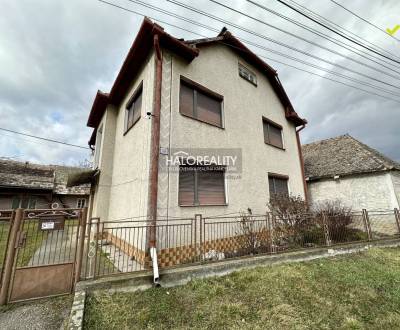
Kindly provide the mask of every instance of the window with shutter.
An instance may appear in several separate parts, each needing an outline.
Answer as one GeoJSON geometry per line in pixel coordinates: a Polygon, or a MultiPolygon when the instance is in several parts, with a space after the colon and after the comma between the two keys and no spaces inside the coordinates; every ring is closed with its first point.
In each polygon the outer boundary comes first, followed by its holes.
{"type": "Polygon", "coordinates": [[[179,205],[184,206],[211,205],[225,205],[226,203],[224,172],[223,170],[216,170],[206,166],[181,166],[179,176],[179,205]]]}
{"type": "Polygon", "coordinates": [[[130,128],[134,126],[135,123],[139,120],[141,116],[142,98],[142,83],[141,83],[138,88],[137,88],[128,102],[126,106],[124,134],[128,132],[130,128]]]}
{"type": "Polygon", "coordinates": [[[282,195],[288,196],[289,195],[288,186],[288,177],[277,175],[269,174],[268,178],[269,188],[270,197],[272,197],[282,195]]]}
{"type": "Polygon", "coordinates": [[[217,93],[213,92],[202,86],[181,76],[180,91],[180,106],[179,104],[180,113],[184,115],[215,126],[221,127],[223,126],[222,119],[222,103],[223,97],[217,93]]]}
{"type": "Polygon", "coordinates": [[[263,122],[264,142],[267,144],[269,144],[277,147],[283,149],[282,127],[280,125],[276,124],[265,118],[263,118],[263,122]]]}

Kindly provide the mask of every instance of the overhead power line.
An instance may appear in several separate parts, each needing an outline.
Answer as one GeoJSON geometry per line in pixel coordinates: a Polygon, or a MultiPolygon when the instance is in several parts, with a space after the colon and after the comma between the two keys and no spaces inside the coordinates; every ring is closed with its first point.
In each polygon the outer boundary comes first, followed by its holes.
{"type": "MultiPolygon", "coordinates": [[[[354,43],[361,47],[362,47],[374,53],[383,57],[399,64],[400,64],[400,61],[397,60],[380,52],[379,52],[368,46],[366,46],[356,40],[353,39],[348,37],[342,33],[333,29],[327,25],[315,19],[294,7],[286,2],[282,0],[275,0],[310,20],[336,34],[340,35],[341,37],[354,43]]],[[[262,5],[257,4],[261,7],[262,5]]]]}
{"type": "Polygon", "coordinates": [[[345,34],[351,35],[352,38],[355,38],[360,40],[363,42],[367,43],[371,46],[382,51],[391,56],[395,58],[400,59],[400,57],[392,52],[389,51],[376,44],[371,42],[364,38],[356,34],[342,26],[341,26],[329,19],[323,16],[293,0],[288,0],[296,6],[302,8],[298,10],[305,10],[310,14],[308,15],[314,16],[314,18],[323,20],[324,21],[328,24],[335,28],[339,29],[345,34]]]}
{"type": "MultiPolygon", "coordinates": [[[[337,64],[331,61],[326,60],[320,57],[301,50],[281,42],[268,37],[264,35],[248,29],[244,27],[231,22],[224,19],[220,17],[210,14],[199,9],[185,4],[175,0],[165,0],[167,1],[201,15],[205,16],[229,26],[233,27],[237,29],[279,45],[319,60],[329,64],[354,73],[394,88],[400,89],[400,86],[394,85],[376,78],[359,72],[342,65],[337,64]]],[[[142,1],[132,0],[127,0],[135,3],[142,3],[142,1]]],[[[147,4],[142,4],[143,6],[147,6],[147,4]]],[[[238,38],[246,41],[245,39],[238,38]]],[[[357,62],[356,60],[352,59],[352,60],[357,62]]]]}
{"type": "MultiPolygon", "coordinates": [[[[286,44],[250,30],[241,26],[205,12],[201,10],[179,2],[171,0],[166,0],[179,6],[212,19],[237,29],[279,45],[286,48],[293,50],[302,54],[340,68],[386,85],[399,89],[400,87],[386,82],[374,77],[361,73],[360,72],[324,59],[286,44]]],[[[156,6],[137,0],[126,0],[128,1],[159,12],[166,14],[209,30],[219,32],[218,30],[197,22],[168,11],[156,6]]],[[[384,73],[396,79],[399,77],[397,77],[368,65],[362,62],[353,59],[333,51],[332,52],[360,64],[373,69],[379,72],[384,73]]],[[[243,38],[237,38],[242,41],[251,44],[256,47],[268,51],[272,51],[272,50],[243,38]]],[[[264,24],[269,24],[261,22],[264,24]]]]}
{"type": "MultiPolygon", "coordinates": [[[[286,16],[267,7],[262,6],[251,0],[247,0],[247,1],[260,8],[293,24],[302,28],[307,31],[312,33],[341,47],[353,53],[370,61],[397,73],[400,74],[400,72],[392,68],[399,68],[395,63],[391,63],[383,59],[378,56],[365,51],[361,50],[338,39],[332,37],[291,18],[286,16]],[[389,67],[384,64],[390,65],[394,67],[389,67]]],[[[229,6],[219,2],[215,0],[208,0],[228,9],[256,21],[260,23],[268,26],[272,26],[264,21],[256,18],[247,14],[242,11],[235,9],[229,6]]],[[[350,58],[331,49],[318,44],[289,32],[285,32],[280,29],[278,30],[296,37],[297,38],[311,44],[345,58],[349,59],[350,58]]],[[[398,77],[392,75],[378,69],[378,72],[384,73],[398,80],[398,77]]],[[[375,68],[368,65],[361,64],[366,66],[375,70],[375,68]]],[[[354,62],[360,64],[359,60],[354,62]]],[[[351,57],[350,60],[354,60],[351,57]]]]}
{"type": "Polygon", "coordinates": [[[16,134],[33,138],[46,141],[49,142],[56,143],[68,146],[84,149],[89,149],[88,147],[72,144],[64,142],[51,139],[37,136],[29,134],[16,131],[0,127],[0,130],[16,134]]]}
{"type": "Polygon", "coordinates": [[[334,0],[329,0],[333,3],[340,7],[346,11],[350,13],[354,16],[363,21],[369,25],[373,27],[386,35],[391,37],[397,41],[400,41],[400,40],[395,37],[394,36],[389,34],[383,29],[366,19],[357,14],[349,9],[345,7],[341,4],[334,0]]]}
{"type": "MultiPolygon", "coordinates": [[[[374,92],[359,88],[356,86],[344,83],[340,81],[332,79],[304,69],[267,57],[260,54],[255,55],[271,60],[307,73],[344,85],[348,86],[361,91],[368,93],[368,94],[378,96],[385,99],[400,103],[400,101],[374,92]]],[[[146,16],[154,20],[164,24],[190,33],[204,38],[208,36],[203,35],[199,33],[159,19],[118,5],[102,0],[98,0],[98,1],[111,6],[115,7],[124,11],[136,14],[144,17],[146,16]]],[[[217,41],[220,43],[232,48],[238,48],[231,45],[221,41],[217,41]]],[[[211,30],[218,30],[207,26],[202,24],[204,28],[211,30]]],[[[339,74],[328,70],[324,70],[327,72],[329,71],[329,74],[333,74],[337,75],[339,74]]],[[[367,84],[376,89],[380,89],[379,87],[371,84],[367,84]]],[[[353,80],[365,85],[367,83],[353,79],[353,80]]],[[[398,95],[386,90],[382,90],[386,93],[398,95]]],[[[347,77],[349,76],[340,75],[339,76],[347,77]]],[[[237,49],[243,52],[243,49],[237,49]]],[[[193,21],[192,24],[197,23],[193,21]]],[[[320,66],[318,69],[321,70],[320,66]]]]}

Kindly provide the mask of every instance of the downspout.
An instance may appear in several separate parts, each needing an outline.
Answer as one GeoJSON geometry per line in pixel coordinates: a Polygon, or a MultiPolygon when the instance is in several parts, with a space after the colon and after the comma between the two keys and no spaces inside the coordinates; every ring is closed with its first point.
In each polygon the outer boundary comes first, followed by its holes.
{"type": "Polygon", "coordinates": [[[153,268],[153,281],[157,286],[159,282],[159,277],[157,257],[156,246],[156,234],[157,212],[158,177],[159,158],[160,140],[160,124],[161,102],[162,66],[162,55],[159,42],[159,35],[155,33],[153,41],[156,57],[155,80],[155,85],[153,107],[151,131],[151,148],[149,182],[149,207],[148,212],[150,220],[149,242],[150,252],[153,268]]]}
{"type": "Polygon", "coordinates": [[[304,129],[306,125],[304,124],[297,130],[296,131],[296,137],[298,150],[300,163],[301,170],[303,182],[304,191],[305,199],[306,203],[308,201],[307,190],[307,186],[305,177],[304,162],[304,158],[303,158],[301,146],[299,132],[304,129]]]}

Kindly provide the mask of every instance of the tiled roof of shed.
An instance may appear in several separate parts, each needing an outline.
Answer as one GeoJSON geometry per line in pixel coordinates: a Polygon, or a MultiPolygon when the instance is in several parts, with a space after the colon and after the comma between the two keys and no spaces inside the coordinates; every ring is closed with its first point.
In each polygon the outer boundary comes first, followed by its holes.
{"type": "Polygon", "coordinates": [[[327,177],[332,177],[336,175],[346,175],[367,173],[390,170],[400,170],[400,164],[390,159],[374,149],[364,144],[347,134],[344,135],[303,145],[302,150],[304,159],[305,175],[310,180],[327,177]]]}
{"type": "Polygon", "coordinates": [[[82,170],[81,168],[55,165],[46,165],[34,164],[27,162],[23,162],[0,159],[0,187],[13,188],[20,188],[46,190],[52,191],[57,194],[69,194],[84,195],[89,194],[90,189],[90,185],[82,185],[74,187],[66,187],[68,177],[68,173],[82,170]]]}

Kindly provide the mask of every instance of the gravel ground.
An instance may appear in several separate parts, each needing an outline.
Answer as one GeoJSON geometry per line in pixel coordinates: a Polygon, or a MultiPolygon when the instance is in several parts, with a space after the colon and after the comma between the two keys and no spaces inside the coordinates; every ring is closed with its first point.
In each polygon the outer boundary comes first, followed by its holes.
{"type": "Polygon", "coordinates": [[[0,329],[3,330],[45,330],[62,329],[65,320],[68,318],[73,298],[73,296],[61,296],[63,297],[50,298],[24,303],[11,304],[6,306],[0,306],[0,329]]]}

